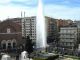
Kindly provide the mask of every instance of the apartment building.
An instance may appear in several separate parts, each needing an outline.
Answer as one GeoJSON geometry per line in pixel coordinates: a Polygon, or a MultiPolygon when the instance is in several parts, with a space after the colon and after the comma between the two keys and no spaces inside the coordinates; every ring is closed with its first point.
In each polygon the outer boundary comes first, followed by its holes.
{"type": "Polygon", "coordinates": [[[78,49],[78,29],[76,25],[74,26],[75,25],[72,26],[68,25],[70,26],[65,26],[60,28],[60,48],[62,48],[63,50],[63,48],[67,50],[67,54],[70,50],[72,52],[73,51],[77,49],[78,49]]]}
{"type": "MultiPolygon", "coordinates": [[[[31,16],[33,17],[24,17],[22,20],[22,35],[23,37],[30,36],[30,37],[34,43],[36,39],[36,16],[31,16]]],[[[45,17],[46,21],[45,20],[46,25],[47,37],[46,37],[49,43],[52,42],[54,42],[52,41],[56,39],[57,31],[56,19],[54,19],[50,17],[45,17]]]]}
{"type": "Polygon", "coordinates": [[[25,37],[30,36],[30,37],[34,43],[35,39],[36,41],[36,17],[24,17],[22,20],[22,36],[25,37]]]}

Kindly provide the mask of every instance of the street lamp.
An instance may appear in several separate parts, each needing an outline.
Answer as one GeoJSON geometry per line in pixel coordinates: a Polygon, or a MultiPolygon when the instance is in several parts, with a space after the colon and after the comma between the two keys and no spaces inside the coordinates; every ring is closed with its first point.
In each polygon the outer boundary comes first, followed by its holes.
{"type": "Polygon", "coordinates": [[[63,54],[62,52],[62,56],[64,56],[64,48],[62,48],[63,54]]]}

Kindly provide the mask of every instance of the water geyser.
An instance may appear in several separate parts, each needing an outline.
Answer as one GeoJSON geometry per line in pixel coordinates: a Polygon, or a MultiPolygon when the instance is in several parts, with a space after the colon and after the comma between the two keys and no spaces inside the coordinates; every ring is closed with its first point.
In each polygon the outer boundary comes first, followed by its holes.
{"type": "Polygon", "coordinates": [[[44,16],[43,11],[43,9],[42,0],[38,0],[38,7],[36,20],[36,39],[37,37],[36,41],[36,45],[37,49],[41,49],[46,48],[46,25],[44,16]]]}

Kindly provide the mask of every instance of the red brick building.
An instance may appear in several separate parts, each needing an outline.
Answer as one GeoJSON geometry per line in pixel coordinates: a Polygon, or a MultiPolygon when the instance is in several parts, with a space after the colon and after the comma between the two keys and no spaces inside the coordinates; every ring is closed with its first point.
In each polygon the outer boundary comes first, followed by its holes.
{"type": "Polygon", "coordinates": [[[16,23],[9,20],[7,20],[0,23],[0,47],[3,49],[10,49],[18,47],[20,44],[23,44],[21,32],[21,25],[16,23]]]}
{"type": "Polygon", "coordinates": [[[57,19],[56,22],[57,22],[58,32],[60,29],[60,27],[66,26],[74,22],[71,20],[67,20],[57,19]]]}
{"type": "Polygon", "coordinates": [[[9,18],[5,20],[9,20],[13,22],[17,23],[21,25],[21,18],[9,18]]]}

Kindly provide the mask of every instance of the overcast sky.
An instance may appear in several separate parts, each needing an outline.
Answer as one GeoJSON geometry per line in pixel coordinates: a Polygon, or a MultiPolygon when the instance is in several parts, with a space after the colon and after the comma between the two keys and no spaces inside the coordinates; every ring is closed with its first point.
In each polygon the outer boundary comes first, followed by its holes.
{"type": "MultiPolygon", "coordinates": [[[[44,11],[44,15],[46,16],[50,16],[51,17],[61,19],[59,18],[63,19],[67,19],[80,20],[80,0],[43,0],[43,3],[44,7],[43,5],[44,9],[43,7],[44,11]]],[[[25,12],[24,11],[26,12],[26,16],[35,16],[37,12],[36,13],[37,10],[38,0],[0,0],[0,20],[1,20],[5,19],[9,17],[10,18],[20,17],[21,15],[20,16],[21,11],[25,12]]]]}

